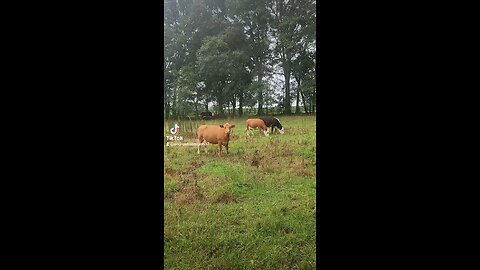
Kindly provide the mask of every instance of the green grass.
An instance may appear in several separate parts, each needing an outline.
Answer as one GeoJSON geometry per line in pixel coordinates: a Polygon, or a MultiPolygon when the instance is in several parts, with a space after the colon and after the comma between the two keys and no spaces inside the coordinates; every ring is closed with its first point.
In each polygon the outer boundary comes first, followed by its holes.
{"type": "MultiPolygon", "coordinates": [[[[165,179],[164,186],[164,269],[316,269],[315,251],[316,245],[316,175],[315,171],[316,161],[316,116],[291,116],[279,118],[286,131],[284,135],[276,134],[266,137],[257,130],[253,136],[247,137],[245,133],[245,118],[236,119],[180,122],[180,136],[184,137],[184,142],[195,142],[195,129],[201,124],[223,124],[227,122],[236,125],[231,136],[229,155],[223,150],[222,158],[217,156],[218,146],[209,144],[207,155],[201,147],[201,153],[197,155],[197,147],[191,146],[166,147],[164,154],[165,179]],[[191,130],[182,130],[183,124],[191,130]]],[[[173,123],[165,123],[165,135],[169,135],[168,128],[173,126],[173,123]]]]}

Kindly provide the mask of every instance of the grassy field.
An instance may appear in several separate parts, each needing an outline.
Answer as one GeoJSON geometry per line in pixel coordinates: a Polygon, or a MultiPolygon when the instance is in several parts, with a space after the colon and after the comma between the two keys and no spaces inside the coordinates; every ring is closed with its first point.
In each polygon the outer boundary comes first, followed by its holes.
{"type": "Polygon", "coordinates": [[[247,137],[245,133],[245,118],[190,122],[174,121],[164,124],[165,136],[172,135],[167,131],[177,122],[180,126],[180,135],[184,138],[184,142],[196,142],[195,130],[201,123],[212,124],[223,124],[227,122],[236,125],[231,135],[228,156],[223,148],[222,158],[217,156],[218,146],[209,144],[207,155],[202,149],[199,155],[195,146],[175,146],[165,147],[164,158],[165,179],[164,186],[164,266],[166,270],[181,269],[316,269],[316,171],[316,120],[315,116],[278,117],[285,129],[285,134],[276,134],[266,137],[257,130],[253,136],[247,137]]]}

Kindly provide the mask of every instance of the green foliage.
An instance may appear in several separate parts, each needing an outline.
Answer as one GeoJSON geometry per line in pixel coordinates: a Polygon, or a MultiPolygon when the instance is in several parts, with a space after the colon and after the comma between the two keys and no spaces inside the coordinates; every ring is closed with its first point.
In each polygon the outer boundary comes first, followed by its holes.
{"type": "Polygon", "coordinates": [[[225,107],[233,105],[242,107],[256,104],[260,108],[278,101],[276,96],[280,94],[283,101],[292,94],[287,89],[288,84],[282,84],[283,90],[279,87],[263,88],[251,85],[255,83],[267,83],[273,85],[274,74],[281,73],[290,80],[296,80],[299,85],[296,91],[301,91],[310,104],[315,98],[316,92],[310,83],[303,88],[302,84],[315,78],[315,16],[316,2],[311,0],[280,1],[276,0],[209,0],[205,1],[185,0],[165,1],[164,26],[164,84],[165,110],[168,115],[181,115],[189,113],[208,102],[213,102],[221,113],[225,107]]]}

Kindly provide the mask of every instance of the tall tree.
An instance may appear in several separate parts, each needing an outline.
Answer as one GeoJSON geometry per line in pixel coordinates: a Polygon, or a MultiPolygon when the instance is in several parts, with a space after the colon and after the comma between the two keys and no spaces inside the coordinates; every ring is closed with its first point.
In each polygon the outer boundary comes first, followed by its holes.
{"type": "Polygon", "coordinates": [[[219,113],[224,114],[224,108],[231,108],[232,114],[243,113],[243,107],[257,106],[256,114],[265,114],[267,106],[272,105],[281,100],[281,107],[284,113],[291,113],[291,98],[296,97],[296,112],[300,114],[300,102],[306,112],[314,112],[316,95],[315,52],[315,1],[307,0],[177,0],[164,2],[165,9],[164,18],[164,109],[166,117],[178,114],[198,113],[200,107],[204,106],[208,110],[208,103],[213,102],[219,113]],[[282,75],[284,83],[280,86],[273,83],[279,79],[273,75],[277,73],[282,75]],[[281,96],[277,96],[279,90],[283,91],[281,96]]]}
{"type": "Polygon", "coordinates": [[[228,87],[225,94],[231,98],[230,100],[232,105],[233,113],[235,113],[235,111],[237,100],[239,101],[239,110],[240,116],[243,112],[243,98],[245,85],[246,86],[251,83],[252,74],[250,72],[253,68],[253,63],[250,57],[251,53],[251,49],[242,29],[241,25],[237,23],[233,23],[230,27],[227,28],[223,36],[224,41],[228,44],[229,50],[229,62],[227,71],[228,75],[228,87]]]}
{"type": "Polygon", "coordinates": [[[282,72],[285,79],[284,104],[285,114],[291,114],[291,78],[292,72],[295,68],[293,61],[297,58],[315,35],[315,19],[314,14],[316,1],[306,0],[268,0],[268,4],[269,10],[273,16],[270,24],[273,37],[276,55],[282,69],[282,72]]]}
{"type": "MultiPolygon", "coordinates": [[[[255,77],[257,82],[262,83],[266,74],[270,71],[269,64],[271,56],[269,45],[268,32],[269,27],[268,24],[270,14],[267,9],[267,1],[263,0],[254,1],[250,0],[230,0],[226,3],[229,8],[230,19],[241,25],[247,38],[251,53],[250,56],[253,64],[252,69],[253,76],[255,77]]],[[[264,97],[263,88],[258,86],[257,101],[258,99],[258,107],[257,114],[259,115],[263,114],[264,97]]]]}
{"type": "Polygon", "coordinates": [[[206,87],[210,94],[210,96],[216,100],[220,116],[224,114],[224,107],[231,104],[234,109],[237,97],[243,98],[243,90],[237,91],[250,79],[247,70],[250,62],[247,54],[244,37],[239,29],[232,27],[228,27],[222,34],[205,39],[204,43],[197,53],[197,61],[201,79],[205,82],[206,87]]]}
{"type": "Polygon", "coordinates": [[[199,71],[201,79],[205,82],[206,89],[209,89],[209,95],[215,98],[218,106],[218,112],[220,115],[224,115],[224,107],[226,99],[223,93],[224,88],[227,84],[228,74],[227,70],[229,62],[228,46],[220,36],[206,38],[205,42],[199,50],[197,54],[199,71]]]}

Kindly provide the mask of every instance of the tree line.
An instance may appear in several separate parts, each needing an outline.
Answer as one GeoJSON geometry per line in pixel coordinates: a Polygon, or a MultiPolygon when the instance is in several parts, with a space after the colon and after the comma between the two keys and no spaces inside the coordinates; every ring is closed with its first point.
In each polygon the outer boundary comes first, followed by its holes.
{"type": "Polygon", "coordinates": [[[316,75],[315,71],[316,57],[316,1],[306,0],[164,0],[164,111],[166,117],[197,114],[209,109],[208,104],[214,104],[215,112],[220,115],[230,114],[243,116],[246,108],[255,108],[257,116],[267,113],[269,108],[285,114],[296,113],[315,113],[316,91],[316,75]],[[295,107],[293,111],[292,101],[295,107]]]}

